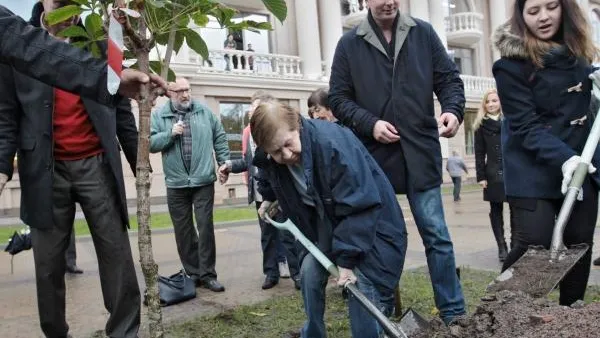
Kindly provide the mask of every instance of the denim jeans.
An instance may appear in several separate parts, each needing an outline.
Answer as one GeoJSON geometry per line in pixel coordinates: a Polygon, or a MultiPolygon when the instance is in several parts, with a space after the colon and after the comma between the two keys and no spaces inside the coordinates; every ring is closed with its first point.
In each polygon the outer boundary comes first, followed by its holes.
{"type": "MultiPolygon", "coordinates": [[[[302,261],[301,270],[301,290],[304,303],[304,307],[307,319],[301,331],[301,338],[324,338],[327,336],[324,318],[326,299],[326,287],[329,275],[319,262],[309,253],[302,261]]],[[[349,296],[348,303],[352,334],[353,338],[378,338],[383,330],[375,319],[351,296],[349,296]]],[[[357,285],[360,291],[380,309],[385,314],[389,316],[393,311],[393,293],[384,295],[357,269],[354,270],[357,280],[357,285]]]]}
{"type": "Polygon", "coordinates": [[[452,242],[446,225],[443,208],[440,187],[436,187],[425,191],[408,193],[408,198],[412,214],[426,250],[426,254],[434,295],[435,303],[440,312],[440,316],[447,325],[455,317],[465,313],[465,304],[461,285],[457,275],[452,242]]]}
{"type": "Polygon", "coordinates": [[[462,181],[461,177],[452,177],[453,187],[453,195],[454,201],[456,201],[460,200],[461,185],[461,181],[462,181]]]}

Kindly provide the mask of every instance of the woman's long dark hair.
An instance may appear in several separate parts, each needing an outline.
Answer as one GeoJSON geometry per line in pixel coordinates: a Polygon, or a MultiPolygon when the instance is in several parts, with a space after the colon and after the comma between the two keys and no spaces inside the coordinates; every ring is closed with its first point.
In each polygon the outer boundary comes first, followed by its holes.
{"type": "MultiPolygon", "coordinates": [[[[590,25],[579,5],[573,0],[558,0],[560,4],[562,12],[562,21],[558,32],[560,39],[574,56],[581,57],[591,63],[598,57],[599,53],[592,40],[590,25]]],[[[512,16],[510,20],[512,33],[513,33],[523,38],[527,52],[530,58],[537,67],[543,68],[543,57],[551,47],[558,45],[556,41],[543,41],[538,39],[528,28],[524,20],[523,14],[523,10],[526,0],[517,0],[515,3],[512,16]]]]}

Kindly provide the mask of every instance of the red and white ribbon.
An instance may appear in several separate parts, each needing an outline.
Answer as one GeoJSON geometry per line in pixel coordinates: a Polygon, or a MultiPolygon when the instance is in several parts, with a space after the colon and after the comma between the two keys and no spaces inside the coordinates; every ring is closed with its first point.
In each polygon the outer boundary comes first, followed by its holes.
{"type": "Polygon", "coordinates": [[[108,42],[108,65],[107,88],[110,94],[114,95],[120,86],[124,47],[122,26],[115,17],[114,15],[110,15],[108,42]]]}

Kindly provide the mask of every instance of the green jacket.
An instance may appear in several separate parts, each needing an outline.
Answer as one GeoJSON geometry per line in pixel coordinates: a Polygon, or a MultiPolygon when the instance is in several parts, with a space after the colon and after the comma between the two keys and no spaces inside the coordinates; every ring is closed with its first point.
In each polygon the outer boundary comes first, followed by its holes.
{"type": "Polygon", "coordinates": [[[180,138],[172,136],[172,127],[177,121],[177,117],[172,109],[172,105],[170,101],[152,114],[150,144],[150,152],[154,153],[161,152],[166,185],[169,188],[197,187],[214,183],[217,179],[213,150],[219,165],[229,159],[229,151],[226,134],[222,124],[209,108],[194,100],[190,117],[191,131],[193,142],[190,173],[185,168],[182,155],[180,138]]]}

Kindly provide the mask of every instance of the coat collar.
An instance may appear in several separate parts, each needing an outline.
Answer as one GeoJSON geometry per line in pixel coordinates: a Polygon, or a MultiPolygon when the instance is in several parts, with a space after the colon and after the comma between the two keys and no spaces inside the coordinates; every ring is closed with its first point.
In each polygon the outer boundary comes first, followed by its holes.
{"type": "Polygon", "coordinates": [[[311,133],[313,127],[311,123],[303,117],[301,117],[300,138],[301,145],[302,149],[302,162],[305,174],[305,178],[307,182],[307,187],[311,187],[313,184],[313,161],[312,152],[311,133]]]}
{"type": "MultiPolygon", "coordinates": [[[[175,117],[175,113],[173,110],[172,106],[172,102],[170,99],[162,108],[160,112],[160,116],[164,118],[171,117],[175,117]]],[[[202,105],[198,102],[196,100],[192,100],[191,103],[191,107],[190,112],[191,114],[195,114],[202,110],[202,105]]]]}
{"type": "MultiPolygon", "coordinates": [[[[398,11],[399,18],[396,30],[395,49],[394,54],[396,60],[399,53],[411,27],[416,26],[415,20],[411,17],[398,11]]],[[[365,17],[358,26],[356,31],[356,35],[361,37],[376,48],[385,55],[387,56],[386,49],[382,45],[377,36],[374,30],[371,26],[367,17],[365,17]]]]}

